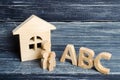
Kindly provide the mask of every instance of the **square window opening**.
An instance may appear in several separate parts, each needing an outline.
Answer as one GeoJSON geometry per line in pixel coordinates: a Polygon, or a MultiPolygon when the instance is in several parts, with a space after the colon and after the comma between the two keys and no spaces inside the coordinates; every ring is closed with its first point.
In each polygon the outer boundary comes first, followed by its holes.
{"type": "Polygon", "coordinates": [[[30,44],[29,47],[29,49],[34,49],[34,44],[30,44]]]}
{"type": "Polygon", "coordinates": [[[38,43],[37,46],[37,48],[41,48],[41,43],[38,43]]]}

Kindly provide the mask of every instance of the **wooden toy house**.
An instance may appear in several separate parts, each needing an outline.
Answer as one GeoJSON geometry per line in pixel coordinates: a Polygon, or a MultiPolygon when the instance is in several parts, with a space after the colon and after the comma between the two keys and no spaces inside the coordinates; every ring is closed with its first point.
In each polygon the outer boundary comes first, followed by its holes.
{"type": "Polygon", "coordinates": [[[51,30],[53,30],[57,28],[53,25],[38,17],[34,15],[31,16],[16,28],[13,31],[13,35],[19,35],[20,44],[21,58],[22,61],[32,60],[40,58],[41,47],[41,43],[44,41],[47,41],[48,47],[47,45],[46,50],[51,51],[51,30]]]}

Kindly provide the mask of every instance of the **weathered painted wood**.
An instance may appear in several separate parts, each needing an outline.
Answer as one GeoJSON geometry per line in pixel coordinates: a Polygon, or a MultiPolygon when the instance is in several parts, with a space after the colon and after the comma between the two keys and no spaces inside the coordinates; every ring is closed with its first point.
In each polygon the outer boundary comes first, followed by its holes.
{"type": "Polygon", "coordinates": [[[30,79],[59,79],[82,79],[91,80],[89,79],[96,80],[107,79],[116,80],[120,78],[120,62],[119,58],[120,54],[120,22],[50,22],[53,24],[58,28],[54,31],[52,31],[52,51],[53,49],[56,53],[57,57],[57,65],[54,71],[50,72],[49,72],[46,70],[42,70],[39,65],[39,60],[30,61],[26,62],[20,62],[19,49],[19,44],[18,37],[12,36],[12,32],[11,32],[16,26],[20,24],[20,22],[1,22],[0,25],[0,71],[0,78],[1,80],[12,79],[25,79],[23,80],[30,79]],[[92,49],[95,51],[96,55],[100,52],[105,51],[112,53],[112,57],[110,61],[102,60],[102,64],[107,67],[111,69],[111,71],[109,75],[104,75],[100,73],[94,69],[87,70],[82,68],[71,65],[71,63],[69,62],[61,63],[60,64],[59,59],[67,43],[74,44],[78,55],[79,46],[80,47],[87,47],[92,49]]]}
{"type": "Polygon", "coordinates": [[[0,3],[0,21],[22,21],[29,17],[31,14],[35,14],[44,19],[48,21],[120,21],[120,1],[118,0],[1,0],[0,3]]]}

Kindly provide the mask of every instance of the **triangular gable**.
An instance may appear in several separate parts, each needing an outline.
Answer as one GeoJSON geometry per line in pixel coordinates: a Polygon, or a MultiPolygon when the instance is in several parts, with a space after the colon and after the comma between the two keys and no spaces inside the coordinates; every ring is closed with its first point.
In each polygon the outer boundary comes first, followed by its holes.
{"type": "Polygon", "coordinates": [[[37,32],[38,31],[39,32],[49,30],[53,30],[57,28],[55,26],[40,18],[34,15],[31,16],[26,20],[22,23],[16,28],[13,30],[13,34],[16,35],[14,34],[19,34],[24,31],[32,31],[35,32],[33,31],[37,32]]]}

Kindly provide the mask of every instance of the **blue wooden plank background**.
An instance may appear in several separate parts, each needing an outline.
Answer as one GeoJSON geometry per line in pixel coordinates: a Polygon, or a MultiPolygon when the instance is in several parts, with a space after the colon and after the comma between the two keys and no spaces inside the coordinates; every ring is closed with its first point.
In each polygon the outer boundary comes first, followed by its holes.
{"type": "Polygon", "coordinates": [[[20,24],[20,22],[10,22],[4,23],[2,22],[0,26],[0,51],[0,78],[5,80],[8,79],[16,79],[20,78],[25,79],[35,79],[33,78],[40,79],[83,79],[90,80],[88,79],[97,80],[105,79],[108,80],[116,80],[120,78],[120,62],[119,58],[120,54],[119,55],[120,49],[120,26],[120,22],[52,22],[57,28],[57,30],[53,31],[52,32],[52,50],[56,52],[57,58],[57,65],[54,71],[50,72],[46,70],[42,70],[39,65],[40,61],[39,60],[24,62],[20,62],[19,44],[18,39],[17,37],[12,36],[12,32],[11,32],[16,26],[20,24]],[[73,44],[74,44],[78,56],[78,51],[80,47],[87,47],[93,49],[95,52],[95,56],[99,53],[103,51],[106,51],[111,53],[112,55],[112,57],[110,61],[102,60],[102,64],[106,67],[110,68],[111,70],[110,74],[108,75],[104,75],[100,73],[93,68],[89,70],[80,68],[81,67],[74,66],[68,61],[64,62],[66,63],[61,63],[60,64],[59,59],[63,52],[65,47],[68,43],[73,44]]]}
{"type": "Polygon", "coordinates": [[[64,79],[71,79],[76,80],[74,79],[96,80],[118,80],[120,77],[120,58],[119,60],[120,52],[120,13],[120,1],[118,0],[0,0],[0,80],[28,80],[32,80],[37,79],[35,80],[44,79],[48,80],[51,79],[59,80],[64,79]],[[34,14],[48,21],[49,21],[57,27],[57,30],[53,31],[52,32],[52,50],[56,51],[57,57],[57,65],[54,71],[50,72],[41,69],[39,63],[41,61],[37,60],[24,62],[20,62],[19,41],[18,36],[13,36],[11,31],[32,14],[34,14]],[[68,43],[76,45],[75,46],[75,47],[77,54],[80,47],[87,47],[93,49],[95,52],[95,56],[99,53],[103,51],[107,51],[111,53],[112,53],[112,57],[110,61],[102,60],[102,64],[106,67],[110,68],[111,70],[110,74],[108,75],[104,75],[100,73],[93,68],[89,70],[80,68],[81,67],[73,66],[68,60],[64,63],[59,63],[59,59],[65,47],[68,43]]]}
{"type": "Polygon", "coordinates": [[[28,17],[32,14],[35,14],[39,16],[48,21],[120,21],[120,1],[118,0],[0,0],[0,21],[22,21],[28,17]]]}

